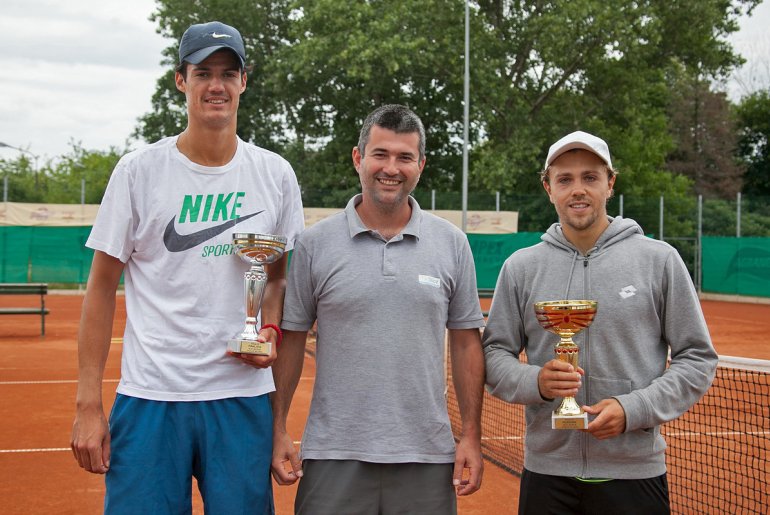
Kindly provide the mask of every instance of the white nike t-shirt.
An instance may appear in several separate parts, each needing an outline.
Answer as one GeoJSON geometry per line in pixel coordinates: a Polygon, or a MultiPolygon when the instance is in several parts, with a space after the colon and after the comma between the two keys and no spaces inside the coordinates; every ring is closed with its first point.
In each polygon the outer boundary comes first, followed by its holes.
{"type": "Polygon", "coordinates": [[[231,245],[233,232],[281,235],[288,239],[287,252],[304,226],[300,192],[294,172],[288,162],[276,154],[239,140],[236,153],[230,163],[220,167],[206,167],[193,163],[177,150],[175,136],[123,156],[114,170],[86,246],[114,256],[126,264],[124,276],[127,314],[119,393],[152,400],[189,401],[260,395],[274,390],[271,369],[257,370],[226,354],[227,340],[243,331],[245,316],[244,273],[250,267],[234,253],[231,245]]]}

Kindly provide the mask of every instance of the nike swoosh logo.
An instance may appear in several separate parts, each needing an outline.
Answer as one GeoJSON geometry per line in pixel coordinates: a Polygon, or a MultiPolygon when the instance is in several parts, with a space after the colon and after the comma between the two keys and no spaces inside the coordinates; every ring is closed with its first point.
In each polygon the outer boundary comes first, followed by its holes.
{"type": "Polygon", "coordinates": [[[202,243],[211,239],[239,223],[259,214],[265,210],[260,210],[258,212],[230,220],[220,225],[201,230],[190,234],[184,235],[179,234],[176,230],[174,224],[176,216],[172,217],[164,232],[163,240],[165,245],[169,252],[181,252],[192,248],[202,243]]]}
{"type": "Polygon", "coordinates": [[[215,32],[211,34],[212,37],[217,39],[222,38],[230,38],[231,36],[227,34],[219,34],[215,32]]]}

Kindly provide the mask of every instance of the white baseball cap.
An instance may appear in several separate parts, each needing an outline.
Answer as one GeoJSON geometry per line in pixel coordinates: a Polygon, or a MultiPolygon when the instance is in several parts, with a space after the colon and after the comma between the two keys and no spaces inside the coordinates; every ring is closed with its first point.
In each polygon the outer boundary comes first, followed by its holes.
{"type": "Polygon", "coordinates": [[[563,137],[551,146],[548,153],[544,169],[546,169],[552,164],[554,160],[567,151],[574,149],[583,149],[592,152],[602,159],[612,169],[612,164],[609,149],[607,143],[602,139],[588,133],[581,131],[575,131],[563,137]]]}

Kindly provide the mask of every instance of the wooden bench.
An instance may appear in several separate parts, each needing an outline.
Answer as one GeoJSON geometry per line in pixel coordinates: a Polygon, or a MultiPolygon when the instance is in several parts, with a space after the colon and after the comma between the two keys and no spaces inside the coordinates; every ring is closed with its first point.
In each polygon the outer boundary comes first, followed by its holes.
{"type": "Polygon", "coordinates": [[[479,298],[492,298],[494,293],[494,288],[479,288],[478,291],[479,298]]]}
{"type": "Polygon", "coordinates": [[[45,315],[49,313],[49,310],[45,308],[45,297],[49,286],[45,283],[0,283],[0,295],[40,295],[40,307],[0,307],[0,315],[8,315],[31,314],[41,316],[41,334],[45,336],[45,315]]]}

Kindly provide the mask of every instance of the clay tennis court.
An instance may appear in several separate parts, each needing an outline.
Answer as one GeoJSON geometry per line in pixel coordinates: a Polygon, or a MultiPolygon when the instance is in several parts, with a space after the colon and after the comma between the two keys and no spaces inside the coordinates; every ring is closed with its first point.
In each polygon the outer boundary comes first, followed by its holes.
{"type": "MultiPolygon", "coordinates": [[[[40,317],[27,315],[0,316],[0,501],[0,512],[7,514],[101,514],[104,491],[103,477],[84,472],[77,465],[69,448],[77,378],[77,346],[76,339],[82,295],[53,293],[46,296],[46,305],[52,313],[46,318],[46,336],[40,337],[40,317]]],[[[770,360],[770,346],[765,335],[770,334],[770,305],[731,302],[703,301],[703,307],[718,354],[770,360]]],[[[458,505],[460,514],[514,514],[517,508],[518,478],[490,463],[486,463],[482,489],[470,497],[460,499],[458,505]]],[[[305,366],[289,419],[289,430],[295,438],[300,439],[310,401],[315,370],[313,358],[306,357],[305,366]]],[[[105,409],[109,410],[119,378],[122,330],[125,322],[125,307],[120,296],[113,335],[115,339],[107,363],[104,386],[105,409]]],[[[296,487],[274,486],[277,514],[291,514],[296,487]]],[[[39,306],[39,297],[0,296],[0,307],[39,306]]],[[[203,513],[202,504],[196,493],[194,497],[194,513],[203,513]]]]}

